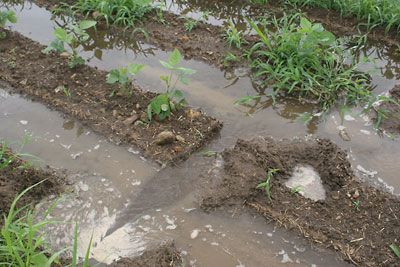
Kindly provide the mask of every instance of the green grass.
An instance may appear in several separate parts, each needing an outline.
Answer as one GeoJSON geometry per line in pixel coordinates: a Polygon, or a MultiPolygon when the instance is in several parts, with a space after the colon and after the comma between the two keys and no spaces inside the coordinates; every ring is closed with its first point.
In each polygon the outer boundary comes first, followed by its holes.
{"type": "Polygon", "coordinates": [[[246,53],[248,58],[251,62],[251,66],[254,72],[254,79],[260,81],[260,88],[265,89],[269,88],[272,92],[268,94],[274,99],[279,96],[294,96],[307,101],[318,102],[322,111],[327,111],[338,104],[342,106],[350,106],[365,102],[373,103],[376,99],[371,90],[371,83],[368,75],[357,70],[358,66],[349,56],[345,49],[345,43],[343,39],[338,39],[331,33],[325,30],[321,24],[313,24],[299,14],[285,16],[281,19],[273,18],[272,23],[248,21],[261,39],[246,53]]]}
{"type": "MultiPolygon", "coordinates": [[[[67,248],[62,249],[57,252],[53,252],[46,241],[44,234],[47,226],[56,222],[48,219],[49,215],[57,203],[56,201],[48,208],[41,219],[27,206],[21,208],[17,208],[18,201],[33,188],[39,185],[45,181],[45,180],[31,186],[26,189],[16,197],[11,205],[8,213],[4,218],[4,224],[1,229],[0,234],[0,266],[41,267],[60,266],[59,258],[61,254],[71,249],[67,248]]],[[[72,249],[71,267],[76,267],[78,262],[77,239],[78,241],[78,225],[75,223],[74,238],[72,249]]],[[[89,261],[90,251],[92,244],[92,238],[91,238],[81,266],[89,267],[89,261]]]]}
{"type": "Polygon", "coordinates": [[[400,247],[394,244],[393,244],[391,245],[390,246],[390,247],[394,254],[400,259],[400,247]]]}
{"type": "Polygon", "coordinates": [[[153,8],[151,0],[79,0],[72,6],[72,10],[77,11],[85,15],[91,15],[97,19],[104,19],[107,24],[115,24],[120,25],[126,27],[133,27],[135,22],[140,21],[146,13],[150,12],[153,8]]]}
{"type": "Polygon", "coordinates": [[[400,30],[400,2],[397,0],[286,0],[287,3],[303,6],[311,6],[335,10],[341,13],[342,16],[355,16],[357,19],[366,21],[369,26],[374,26],[378,25],[386,27],[386,31],[393,29],[400,30]]]}
{"type": "Polygon", "coordinates": [[[264,189],[267,196],[270,201],[271,199],[270,184],[272,177],[280,170],[278,169],[269,169],[266,175],[265,181],[257,185],[256,189],[264,189]]]}

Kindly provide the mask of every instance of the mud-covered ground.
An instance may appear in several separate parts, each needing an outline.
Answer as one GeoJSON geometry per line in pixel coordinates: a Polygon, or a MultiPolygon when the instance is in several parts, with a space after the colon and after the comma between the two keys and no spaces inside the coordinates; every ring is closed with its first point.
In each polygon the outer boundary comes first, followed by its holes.
{"type": "Polygon", "coordinates": [[[135,122],[146,117],[146,110],[149,103],[156,94],[149,92],[144,92],[136,87],[132,88],[132,96],[119,94],[110,98],[111,91],[119,89],[106,84],[106,72],[87,66],[80,66],[76,69],[70,69],[67,64],[67,60],[57,55],[45,55],[41,52],[45,47],[17,33],[6,31],[8,37],[0,42],[0,79],[10,84],[16,92],[42,102],[62,112],[79,120],[97,132],[109,137],[117,143],[133,144],[143,151],[145,155],[153,158],[163,163],[179,160],[188,156],[216,134],[222,126],[220,122],[196,110],[189,108],[175,112],[170,118],[162,122],[154,120],[149,124],[135,124],[135,122]],[[157,136],[164,131],[169,131],[180,137],[164,145],[156,144],[157,136]],[[67,88],[71,96],[66,95],[63,89],[56,88],[67,88]]]}
{"type": "MultiPolygon", "coordinates": [[[[381,122],[380,124],[380,128],[386,131],[387,133],[396,135],[400,134],[400,86],[397,86],[390,90],[390,95],[396,102],[386,102],[379,106],[379,110],[380,109],[384,112],[385,116],[381,122]]],[[[374,114],[374,120],[377,121],[377,114],[374,114]]]]}
{"type": "Polygon", "coordinates": [[[29,165],[28,162],[21,159],[10,151],[8,151],[1,160],[0,164],[9,159],[13,159],[11,164],[4,168],[0,168],[0,223],[6,215],[12,203],[16,196],[27,188],[44,180],[45,181],[36,186],[25,194],[18,203],[18,207],[22,207],[29,204],[33,204],[38,202],[46,196],[59,193],[62,191],[64,183],[64,179],[58,175],[55,171],[49,168],[47,169],[41,169],[35,168],[29,165]]]}
{"type": "Polygon", "coordinates": [[[153,266],[156,267],[175,267],[183,266],[183,262],[181,256],[179,252],[172,241],[168,241],[155,248],[147,250],[141,255],[137,257],[133,258],[123,258],[112,264],[111,266],[116,267],[149,267],[153,266]]]}
{"type": "Polygon", "coordinates": [[[307,141],[301,140],[288,140],[276,141],[270,138],[257,138],[250,141],[239,140],[234,148],[223,152],[224,166],[221,180],[211,182],[216,185],[205,195],[201,202],[202,208],[206,210],[233,205],[245,205],[264,217],[298,233],[320,245],[334,249],[340,252],[345,260],[361,266],[394,266],[398,262],[388,245],[399,243],[400,231],[400,198],[361,183],[355,178],[345,152],[340,149],[329,140],[321,139],[307,141]],[[311,165],[320,175],[326,194],[326,200],[314,202],[292,191],[283,184],[291,175],[297,164],[311,165]],[[256,187],[259,183],[264,182],[267,171],[275,167],[280,170],[271,180],[271,201],[267,198],[266,193],[256,187]]]}

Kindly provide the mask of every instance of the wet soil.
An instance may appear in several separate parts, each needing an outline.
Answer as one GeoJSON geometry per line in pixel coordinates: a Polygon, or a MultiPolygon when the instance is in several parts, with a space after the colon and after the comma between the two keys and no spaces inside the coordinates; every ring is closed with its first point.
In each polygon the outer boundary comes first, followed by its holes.
{"type": "Polygon", "coordinates": [[[281,226],[290,229],[322,246],[334,249],[341,253],[344,259],[357,265],[366,266],[395,266],[398,262],[388,245],[399,242],[400,230],[400,222],[398,216],[400,212],[400,198],[361,183],[355,178],[345,152],[327,139],[319,139],[306,141],[298,139],[276,141],[270,138],[257,138],[250,141],[239,140],[233,149],[225,150],[222,155],[225,162],[221,180],[213,183],[212,189],[206,193],[201,202],[202,209],[208,210],[233,205],[244,205],[269,220],[273,220],[281,226]],[[326,200],[315,202],[290,191],[284,184],[297,164],[311,165],[319,174],[326,192],[326,200]],[[280,170],[271,180],[271,201],[267,198],[266,193],[255,187],[260,183],[265,181],[266,172],[273,167],[280,170]]]}
{"type": "MultiPolygon", "coordinates": [[[[387,117],[386,117],[382,120],[380,124],[380,128],[386,131],[387,133],[396,135],[400,134],[400,86],[397,86],[390,90],[390,94],[392,98],[396,101],[398,101],[398,103],[386,102],[381,105],[380,105],[379,109],[383,110],[387,117]]],[[[377,117],[375,113],[373,116],[373,120],[377,121],[377,117]]]]}
{"type": "Polygon", "coordinates": [[[141,255],[137,257],[133,258],[123,258],[119,260],[115,263],[110,266],[117,267],[149,267],[153,266],[162,267],[167,267],[182,266],[183,262],[181,256],[179,252],[176,248],[174,243],[172,241],[168,241],[155,248],[147,250],[141,255]]]}
{"type": "Polygon", "coordinates": [[[94,130],[108,137],[117,143],[132,144],[143,150],[145,155],[154,159],[161,163],[171,162],[186,158],[193,152],[202,146],[220,130],[222,124],[215,119],[208,116],[201,112],[189,108],[177,111],[167,120],[160,122],[155,120],[147,125],[130,123],[125,120],[136,116],[140,117],[144,116],[148,103],[157,95],[150,92],[145,92],[135,86],[132,87],[132,92],[131,96],[118,94],[110,98],[111,91],[119,89],[106,83],[106,72],[84,65],[74,69],[70,69],[66,59],[54,54],[50,55],[45,55],[41,52],[45,47],[17,33],[7,31],[8,37],[0,42],[0,54],[2,59],[0,63],[0,79],[8,83],[13,87],[15,92],[26,95],[34,100],[40,101],[51,107],[77,119],[94,130]],[[166,130],[172,131],[175,135],[179,135],[184,138],[162,146],[154,143],[155,139],[158,134],[166,130]],[[68,88],[70,96],[66,95],[62,90],[55,90],[59,88],[68,88]]]}
{"type": "Polygon", "coordinates": [[[63,187],[64,181],[57,172],[49,168],[44,169],[40,169],[27,165],[27,162],[17,156],[10,151],[8,151],[4,158],[8,159],[13,158],[12,163],[3,169],[0,169],[0,224],[7,213],[15,197],[24,190],[29,187],[44,180],[46,180],[33,188],[24,195],[17,204],[18,207],[23,207],[29,204],[34,204],[38,202],[46,196],[47,196],[61,192],[63,187]]]}

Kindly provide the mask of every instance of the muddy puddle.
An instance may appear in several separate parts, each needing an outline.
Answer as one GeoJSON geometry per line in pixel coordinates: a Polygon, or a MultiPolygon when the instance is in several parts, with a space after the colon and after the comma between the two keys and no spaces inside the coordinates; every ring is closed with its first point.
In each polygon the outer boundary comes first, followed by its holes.
{"type": "MultiPolygon", "coordinates": [[[[98,262],[110,263],[118,257],[129,257],[137,255],[149,247],[155,246],[163,240],[174,239],[177,247],[187,254],[187,263],[197,266],[281,266],[346,266],[347,264],[336,259],[336,255],[311,247],[309,243],[273,226],[264,224],[266,220],[239,213],[216,213],[206,214],[198,210],[195,193],[197,188],[201,188],[202,174],[217,175],[212,168],[223,164],[218,158],[214,160],[196,155],[178,166],[163,168],[141,157],[135,148],[116,146],[89,131],[77,122],[71,121],[37,103],[32,103],[16,95],[10,95],[0,90],[0,125],[1,139],[17,140],[26,134],[31,135],[31,142],[26,146],[26,151],[40,157],[45,163],[57,168],[70,170],[69,178],[74,184],[70,194],[65,194],[57,207],[54,217],[66,220],[79,220],[82,252],[92,233],[94,238],[93,256],[98,262]]],[[[228,74],[197,60],[184,61],[184,66],[197,70],[188,87],[183,89],[191,105],[201,108],[225,123],[220,136],[205,149],[220,151],[235,144],[239,137],[245,139],[260,135],[268,135],[286,138],[309,135],[329,138],[341,148],[348,150],[353,168],[360,178],[394,193],[400,193],[399,169],[397,160],[400,155],[400,143],[389,136],[377,134],[368,118],[360,115],[356,110],[341,119],[338,112],[332,112],[324,122],[305,125],[298,120],[298,115],[313,108],[288,100],[278,103],[274,108],[269,101],[261,101],[252,107],[240,107],[232,105],[239,97],[256,94],[245,69],[238,69],[228,74]]],[[[145,89],[162,92],[163,86],[158,77],[165,73],[157,60],[166,60],[169,54],[145,43],[135,43],[113,38],[112,33],[99,33],[93,36],[83,55],[91,59],[89,64],[105,70],[123,66],[133,62],[147,65],[135,81],[145,89]]],[[[43,44],[47,44],[53,39],[52,34],[54,26],[49,12],[27,2],[23,9],[17,7],[18,23],[11,27],[26,36],[43,44]]],[[[386,47],[378,45],[369,47],[364,53],[375,59],[379,71],[372,77],[378,93],[388,92],[399,80],[399,59],[386,47]]],[[[54,246],[70,243],[73,224],[55,228],[58,234],[51,237],[54,246]]],[[[239,10],[228,10],[213,14],[213,23],[218,24],[239,10]]],[[[176,13],[184,9],[174,4],[176,13]]],[[[362,67],[369,70],[372,63],[367,63],[362,67]]],[[[199,11],[192,9],[193,17],[199,11]]]]}

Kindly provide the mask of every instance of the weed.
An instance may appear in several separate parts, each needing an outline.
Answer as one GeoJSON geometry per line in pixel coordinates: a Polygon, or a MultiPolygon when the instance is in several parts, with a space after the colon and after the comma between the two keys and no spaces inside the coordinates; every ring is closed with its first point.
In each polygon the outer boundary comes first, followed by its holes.
{"type": "Polygon", "coordinates": [[[70,89],[64,86],[63,88],[63,92],[66,97],[71,98],[72,95],[70,89]]]}
{"type": "MultiPolygon", "coordinates": [[[[26,144],[29,142],[29,135],[25,134],[22,141],[19,143],[15,143],[19,146],[16,151],[12,152],[10,146],[11,144],[4,141],[0,142],[0,170],[2,170],[8,167],[13,163],[17,161],[23,157],[32,159],[39,160],[38,158],[32,155],[25,153],[21,152],[26,144]]],[[[19,168],[25,169],[31,166],[31,162],[30,162],[26,160],[21,163],[23,164],[17,167],[19,168]]]]}
{"type": "Polygon", "coordinates": [[[361,203],[360,200],[356,200],[352,201],[352,203],[353,205],[357,211],[361,211],[360,210],[361,203]]]}
{"type": "Polygon", "coordinates": [[[198,22],[195,20],[191,18],[187,17],[185,17],[185,20],[184,27],[187,32],[191,32],[197,25],[198,22]]]}
{"type": "Polygon", "coordinates": [[[66,51],[65,46],[67,44],[73,53],[69,56],[69,62],[68,64],[70,68],[74,68],[79,65],[83,65],[86,61],[78,54],[77,48],[80,44],[88,40],[89,36],[86,30],[95,26],[97,21],[88,20],[84,20],[79,23],[80,24],[74,23],[67,29],[60,28],[56,28],[54,31],[55,40],[51,42],[49,46],[42,51],[47,54],[53,51],[58,53],[62,53],[66,51]]]}
{"type": "Polygon", "coordinates": [[[271,23],[274,30],[268,30],[269,25],[262,21],[260,28],[255,22],[247,20],[257,33],[261,40],[253,46],[247,54],[252,67],[255,72],[254,79],[262,79],[261,88],[272,88],[272,96],[285,95],[292,95],[308,101],[319,101],[322,111],[326,112],[340,100],[344,106],[354,105],[360,102],[375,102],[375,98],[370,90],[371,86],[369,75],[357,71],[357,64],[350,62],[345,56],[343,39],[338,39],[331,33],[325,30],[321,24],[313,24],[299,14],[295,14],[278,19],[274,18],[271,23]]]}
{"type": "MultiPolygon", "coordinates": [[[[131,87],[132,81],[130,80],[128,75],[135,75],[139,73],[145,66],[140,64],[131,64],[126,67],[123,67],[118,69],[114,69],[109,72],[107,76],[107,83],[110,84],[114,84],[118,83],[120,87],[121,92],[124,94],[131,93],[131,89],[130,91],[128,87],[131,87]]],[[[113,96],[115,92],[113,90],[112,94],[113,96]]]]}
{"type": "Polygon", "coordinates": [[[256,4],[267,4],[268,2],[268,0],[250,0],[251,3],[256,4]]]}
{"type": "Polygon", "coordinates": [[[261,96],[260,95],[256,95],[254,96],[245,96],[240,98],[234,102],[234,105],[248,105],[255,101],[259,101],[261,98],[261,96]]]}
{"type": "Polygon", "coordinates": [[[237,48],[241,48],[242,42],[243,44],[242,35],[242,31],[237,30],[232,20],[230,20],[229,23],[228,27],[225,34],[225,37],[229,46],[234,46],[237,48]]]}
{"type": "Polygon", "coordinates": [[[287,0],[285,1],[291,4],[305,6],[314,6],[322,8],[335,10],[340,12],[342,16],[347,16],[352,15],[357,17],[357,19],[366,21],[366,27],[371,28],[380,25],[386,27],[386,32],[395,27],[398,32],[400,29],[400,5],[398,1],[388,0],[361,0],[357,1],[349,0],[287,0]]]}
{"type": "Polygon", "coordinates": [[[230,64],[228,63],[234,62],[238,62],[239,60],[239,58],[235,55],[230,52],[228,52],[225,57],[224,60],[224,65],[226,66],[230,64]]]}
{"type": "Polygon", "coordinates": [[[400,247],[397,245],[394,244],[390,245],[391,250],[393,251],[396,256],[400,259],[400,247]]]}
{"type": "MultiPolygon", "coordinates": [[[[43,233],[48,225],[56,223],[57,222],[47,219],[57,203],[57,201],[52,204],[44,213],[44,218],[39,219],[37,215],[27,206],[17,209],[17,204],[20,199],[31,190],[42,183],[47,180],[43,180],[26,189],[17,196],[12,203],[8,213],[4,220],[4,224],[0,232],[0,265],[9,266],[51,267],[55,265],[59,266],[59,256],[69,249],[66,248],[54,253],[49,249],[43,233]]],[[[78,226],[75,224],[73,249],[72,254],[72,267],[76,267],[78,258],[77,254],[78,226]]],[[[92,244],[92,239],[91,237],[82,266],[89,267],[89,257],[92,244]]]]}
{"type": "Polygon", "coordinates": [[[73,11],[77,11],[87,16],[91,15],[97,19],[103,19],[106,21],[107,25],[111,24],[115,24],[120,25],[126,27],[133,27],[135,22],[141,20],[146,13],[150,12],[153,8],[151,0],[111,0],[107,1],[103,0],[79,0],[71,7],[73,11]]]}
{"type": "Polygon", "coordinates": [[[42,181],[26,189],[15,198],[7,215],[4,220],[4,225],[1,230],[0,241],[0,265],[3,264],[10,266],[30,266],[34,267],[45,266],[50,266],[54,263],[58,263],[58,256],[66,250],[62,250],[56,253],[53,253],[48,249],[42,233],[45,227],[53,222],[46,219],[53,206],[50,207],[46,212],[45,218],[37,223],[36,215],[26,207],[19,209],[16,208],[17,202],[31,189],[43,182],[42,181]]]}
{"type": "Polygon", "coordinates": [[[218,154],[217,153],[216,151],[208,150],[207,151],[203,151],[201,154],[203,155],[201,156],[208,157],[214,157],[218,154]]]}
{"type": "Polygon", "coordinates": [[[269,169],[266,176],[266,180],[263,182],[258,184],[256,188],[257,189],[265,188],[264,189],[266,194],[269,200],[273,200],[271,198],[270,185],[270,181],[273,176],[280,170],[278,169],[272,168],[274,169],[269,169]]]}
{"type": "MultiPolygon", "coordinates": [[[[5,10],[7,11],[0,11],[0,27],[4,27],[5,26],[7,22],[14,23],[18,22],[14,11],[10,10],[5,10]]],[[[6,37],[6,33],[5,32],[1,32],[0,35],[0,39],[4,39],[6,37]]]]}
{"type": "Polygon", "coordinates": [[[298,185],[299,186],[296,186],[291,189],[291,193],[294,194],[299,193],[303,191],[302,186],[298,185]]]}
{"type": "Polygon", "coordinates": [[[150,122],[155,114],[161,122],[162,121],[169,117],[174,110],[181,108],[186,105],[186,101],[182,92],[183,91],[178,90],[177,87],[178,82],[187,85],[188,81],[187,76],[195,73],[195,71],[191,69],[178,66],[182,59],[182,56],[178,49],[174,49],[174,50],[169,57],[168,62],[160,61],[163,66],[170,71],[170,74],[166,76],[161,76],[160,79],[165,83],[166,87],[166,92],[159,95],[152,99],[148,106],[147,111],[148,118],[150,122]]]}

